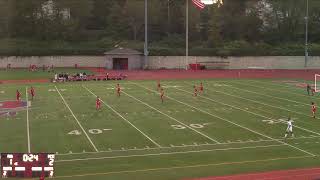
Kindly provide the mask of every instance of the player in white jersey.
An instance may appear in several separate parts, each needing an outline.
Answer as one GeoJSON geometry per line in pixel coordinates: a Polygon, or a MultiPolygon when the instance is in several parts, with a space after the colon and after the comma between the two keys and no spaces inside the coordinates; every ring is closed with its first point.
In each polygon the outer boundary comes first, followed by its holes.
{"type": "Polygon", "coordinates": [[[286,134],[285,132],[285,137],[286,139],[289,133],[290,133],[292,137],[294,137],[293,128],[293,123],[292,125],[293,122],[289,116],[288,118],[287,125],[286,134]]]}

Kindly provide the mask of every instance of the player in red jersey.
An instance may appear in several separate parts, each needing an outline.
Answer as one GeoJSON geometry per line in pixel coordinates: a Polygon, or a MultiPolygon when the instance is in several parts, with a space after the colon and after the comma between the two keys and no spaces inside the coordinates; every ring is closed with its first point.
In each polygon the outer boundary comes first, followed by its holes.
{"type": "Polygon", "coordinates": [[[311,109],[313,118],[315,118],[315,115],[317,108],[314,102],[312,102],[311,105],[311,109]]]}
{"type": "Polygon", "coordinates": [[[116,88],[117,94],[117,96],[120,97],[121,93],[121,88],[119,84],[118,83],[116,88]]]}
{"type": "Polygon", "coordinates": [[[194,86],[194,96],[196,97],[198,93],[198,90],[196,86],[194,86]]]}
{"type": "Polygon", "coordinates": [[[160,90],[160,97],[163,104],[164,101],[164,89],[162,87],[160,90]]]}
{"type": "Polygon", "coordinates": [[[158,79],[157,84],[157,90],[160,91],[161,89],[160,79],[159,81],[158,79]]]}
{"type": "Polygon", "coordinates": [[[203,93],[204,88],[203,87],[203,83],[201,81],[199,89],[201,94],[202,93],[203,93]]]}
{"type": "Polygon", "coordinates": [[[21,95],[21,94],[18,89],[16,92],[16,100],[19,101],[20,101],[21,95]]]}
{"type": "Polygon", "coordinates": [[[98,97],[97,96],[96,103],[96,110],[99,110],[101,107],[101,99],[98,97]]]}
{"type": "Polygon", "coordinates": [[[30,93],[33,101],[35,94],[35,90],[31,85],[31,87],[30,93]]]}

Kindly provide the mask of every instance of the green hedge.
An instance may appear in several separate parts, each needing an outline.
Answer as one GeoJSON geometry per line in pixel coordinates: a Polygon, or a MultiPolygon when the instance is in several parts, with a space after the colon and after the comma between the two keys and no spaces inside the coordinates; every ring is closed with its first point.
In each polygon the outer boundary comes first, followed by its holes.
{"type": "MultiPolygon", "coordinates": [[[[80,42],[65,42],[57,41],[45,42],[18,39],[20,40],[10,39],[2,39],[0,42],[0,56],[39,56],[62,55],[103,55],[104,52],[119,46],[136,49],[137,50],[143,52],[143,42],[138,41],[123,41],[107,39],[101,39],[100,41],[80,42]]],[[[198,43],[194,44],[190,43],[189,55],[194,56],[304,56],[304,44],[289,44],[271,45],[263,43],[253,44],[243,41],[235,41],[233,42],[227,42],[220,46],[213,48],[209,48],[198,43]]],[[[157,43],[150,43],[149,50],[151,56],[181,56],[185,55],[185,48],[182,44],[181,38],[176,40],[179,41],[170,43],[170,41],[164,40],[157,43]]],[[[311,44],[309,48],[309,56],[320,56],[320,44],[311,44]]]]}

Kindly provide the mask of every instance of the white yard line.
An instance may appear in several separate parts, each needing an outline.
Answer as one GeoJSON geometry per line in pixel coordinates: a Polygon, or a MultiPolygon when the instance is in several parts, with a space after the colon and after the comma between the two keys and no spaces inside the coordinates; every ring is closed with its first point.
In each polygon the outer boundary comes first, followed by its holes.
{"type": "MultiPolygon", "coordinates": [[[[240,142],[234,142],[234,141],[226,143],[222,143],[218,144],[217,143],[199,144],[196,145],[194,144],[189,145],[187,144],[183,146],[181,145],[176,145],[173,147],[164,147],[158,148],[160,147],[148,148],[142,148],[132,149],[128,149],[122,150],[124,149],[104,151],[94,152],[85,152],[75,153],[55,154],[58,156],[68,156],[73,155],[92,154],[110,153],[113,152],[121,152],[140,151],[154,150],[171,149],[181,149],[191,147],[205,147],[219,145],[223,145],[242,144],[250,144],[262,142],[272,142],[275,140],[269,140],[257,140],[255,141],[251,140],[244,140],[240,142]]],[[[307,139],[311,139],[320,138],[320,136],[314,136],[312,137],[301,137],[289,138],[286,140],[292,140],[307,139]]],[[[276,140],[282,141],[285,139],[277,139],[276,140]]]]}
{"type": "Polygon", "coordinates": [[[164,153],[156,153],[144,154],[132,155],[114,156],[97,157],[93,158],[83,158],[75,159],[61,160],[57,160],[56,163],[62,162],[66,162],[85,161],[93,160],[112,159],[124,158],[137,157],[146,157],[153,156],[172,155],[181,154],[200,153],[205,152],[222,151],[237,150],[248,149],[267,148],[273,147],[288,146],[285,144],[278,144],[276,145],[255,146],[242,147],[234,148],[230,148],[212,149],[203,150],[193,151],[180,151],[164,153]]]}
{"type": "Polygon", "coordinates": [[[28,89],[26,86],[26,96],[27,110],[27,137],[28,141],[27,139],[28,143],[28,153],[31,153],[31,149],[30,134],[29,119],[29,109],[28,94],[28,89]]]}
{"type": "Polygon", "coordinates": [[[85,135],[92,146],[97,153],[98,151],[98,150],[93,142],[83,127],[77,118],[74,114],[73,112],[66,101],[65,100],[64,98],[56,86],[55,87],[55,88],[63,101],[65,105],[68,109],[78,124],[79,126],[82,130],[85,135]]]}
{"type": "Polygon", "coordinates": [[[220,142],[199,131],[195,129],[180,121],[173,117],[168,115],[169,114],[164,113],[156,108],[138,99],[127,93],[123,91],[122,91],[123,93],[137,101],[154,110],[167,117],[184,126],[197,133],[210,140],[219,144],[220,142]]]}
{"type": "MultiPolygon", "coordinates": [[[[282,144],[288,145],[289,146],[295,149],[310,155],[315,156],[317,156],[307,151],[297,147],[284,142],[282,142],[264,134],[260,133],[256,131],[243,126],[236,123],[228,120],[224,118],[220,117],[216,115],[214,115],[209,112],[205,111],[201,109],[188,104],[175,99],[168,96],[165,96],[168,98],[185,105],[204,113],[217,118],[229,123],[237,126],[242,128],[259,135],[267,138],[270,139],[274,140],[282,144]]],[[[132,83],[135,84],[138,86],[153,92],[157,92],[155,91],[140,85],[136,83],[132,83]]]]}
{"type": "MultiPolygon", "coordinates": [[[[200,95],[198,96],[208,100],[228,106],[239,110],[244,111],[251,114],[262,117],[268,119],[272,119],[272,118],[247,110],[231,105],[214,100],[210,98],[200,95]]],[[[238,96],[223,92],[209,89],[207,87],[207,90],[211,91],[216,92],[227,95],[229,96],[238,98],[250,101],[260,104],[268,106],[266,104],[258,101],[253,100],[239,96],[238,96]]],[[[316,132],[313,131],[296,125],[293,126],[299,129],[303,130],[307,132],[315,134],[320,135],[320,133],[316,132]]],[[[193,94],[189,92],[178,88],[175,89],[191,94],[193,94]]],[[[286,124],[286,122],[281,122],[284,124],[286,124]]],[[[273,105],[268,105],[271,106],[273,105]]]]}
{"type": "MultiPolygon", "coordinates": [[[[156,142],[146,134],[143,132],[128,120],[125,118],[118,112],[113,108],[106,103],[102,100],[101,101],[102,103],[110,109],[116,114],[120,117],[126,122],[129,124],[139,132],[145,137],[158,147],[161,147],[161,145],[156,142]]],[[[84,88],[89,92],[95,97],[96,97],[98,96],[91,91],[91,90],[84,86],[81,86],[84,88]]]]}
{"type": "Polygon", "coordinates": [[[253,163],[269,162],[276,161],[287,160],[294,159],[298,159],[313,158],[313,156],[295,156],[291,157],[273,158],[257,160],[253,160],[230,162],[215,163],[207,164],[188,165],[182,166],[164,167],[160,168],[146,169],[135,170],[119,171],[104,172],[100,173],[82,174],[66,176],[57,176],[55,177],[56,179],[61,178],[70,178],[79,177],[103,175],[116,174],[134,173],[141,172],[158,171],[171,170],[180,169],[197,168],[214,166],[233,165],[237,165],[253,163]]]}

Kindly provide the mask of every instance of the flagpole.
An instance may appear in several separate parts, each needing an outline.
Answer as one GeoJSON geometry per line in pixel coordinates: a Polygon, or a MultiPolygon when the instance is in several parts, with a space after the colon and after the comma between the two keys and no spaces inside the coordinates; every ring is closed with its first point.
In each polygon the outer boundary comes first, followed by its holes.
{"type": "Polygon", "coordinates": [[[186,54],[185,59],[186,71],[188,68],[188,64],[189,48],[189,40],[188,36],[189,32],[189,9],[188,5],[189,7],[189,0],[186,0],[186,54]]]}

